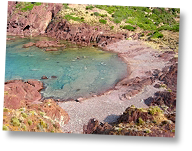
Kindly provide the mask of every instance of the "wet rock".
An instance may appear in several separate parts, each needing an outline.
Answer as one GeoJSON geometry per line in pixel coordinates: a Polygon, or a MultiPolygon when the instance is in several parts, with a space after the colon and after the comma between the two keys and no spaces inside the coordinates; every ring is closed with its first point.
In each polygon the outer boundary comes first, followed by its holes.
{"type": "Polygon", "coordinates": [[[7,41],[14,40],[16,38],[6,38],[7,41]]]}
{"type": "Polygon", "coordinates": [[[48,76],[47,78],[44,74],[41,78],[42,79],[48,79],[48,76]]]}
{"type": "Polygon", "coordinates": [[[23,45],[23,48],[27,48],[35,45],[35,43],[31,42],[28,43],[23,45]]]}

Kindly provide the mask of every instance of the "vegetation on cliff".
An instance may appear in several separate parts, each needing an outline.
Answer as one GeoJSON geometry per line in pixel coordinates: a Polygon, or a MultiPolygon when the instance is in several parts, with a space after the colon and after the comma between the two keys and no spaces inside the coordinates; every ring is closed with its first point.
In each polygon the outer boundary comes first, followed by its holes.
{"type": "Polygon", "coordinates": [[[21,2],[17,4],[16,5],[15,7],[23,11],[27,11],[32,10],[35,5],[38,6],[42,4],[39,2],[21,2]]]}
{"type": "Polygon", "coordinates": [[[61,109],[59,111],[58,108],[55,104],[57,104],[52,100],[43,100],[45,101],[41,104],[32,105],[23,107],[24,108],[16,109],[4,108],[3,113],[3,130],[10,131],[20,131],[39,132],[47,132],[58,133],[62,133],[62,132],[60,128],[62,125],[67,123],[69,119],[67,113],[61,109]]]}
{"type": "MultiPolygon", "coordinates": [[[[110,20],[108,24],[114,24],[114,22],[117,26],[118,24],[122,25],[123,24],[132,26],[136,28],[140,28],[144,30],[156,31],[167,30],[175,31],[175,32],[179,31],[179,19],[180,9],[178,8],[156,8],[142,7],[120,6],[98,5],[86,5],[88,6],[81,5],[77,5],[74,7],[69,7],[72,6],[67,7],[65,7],[69,5],[67,4],[66,3],[61,11],[61,15],[64,14],[69,13],[72,15],[85,18],[95,18],[95,23],[97,23],[97,18],[101,19],[110,20]]],[[[89,23],[88,19],[83,21],[89,23]]]]}

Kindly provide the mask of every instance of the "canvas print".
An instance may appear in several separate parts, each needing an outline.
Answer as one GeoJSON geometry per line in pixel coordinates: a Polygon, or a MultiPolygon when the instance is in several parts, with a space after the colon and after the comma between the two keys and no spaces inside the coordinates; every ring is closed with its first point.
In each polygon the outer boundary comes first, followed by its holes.
{"type": "Polygon", "coordinates": [[[178,60],[180,8],[168,8],[150,7],[79,4],[8,1],[7,18],[6,56],[5,71],[3,121],[3,130],[10,131],[44,132],[59,133],[93,134],[110,135],[142,136],[161,137],[175,137],[176,111],[177,78],[178,60]]]}

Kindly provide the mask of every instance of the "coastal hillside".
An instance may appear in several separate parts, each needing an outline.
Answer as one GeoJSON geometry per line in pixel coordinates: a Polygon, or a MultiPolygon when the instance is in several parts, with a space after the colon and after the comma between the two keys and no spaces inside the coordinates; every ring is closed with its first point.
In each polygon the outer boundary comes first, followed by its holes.
{"type": "MultiPolygon", "coordinates": [[[[116,33],[121,33],[121,35],[116,36],[116,39],[120,39],[124,38],[129,39],[139,39],[145,41],[157,49],[170,49],[178,52],[179,35],[180,8],[162,8],[144,7],[122,6],[98,5],[93,5],[89,4],[85,5],[73,4],[60,4],[33,2],[9,2],[8,7],[8,18],[7,29],[8,33],[13,34],[18,34],[28,36],[33,36],[42,35],[48,31],[50,31],[49,25],[55,26],[62,23],[62,20],[66,20],[68,25],[61,24],[58,28],[62,28],[62,26],[66,26],[66,27],[74,25],[77,27],[82,27],[82,26],[90,31],[107,33],[111,32],[116,33]],[[89,30],[89,26],[93,27],[89,30]]],[[[94,36],[87,41],[93,41],[94,36]]],[[[77,30],[69,29],[70,30],[77,33],[77,30]]]]}

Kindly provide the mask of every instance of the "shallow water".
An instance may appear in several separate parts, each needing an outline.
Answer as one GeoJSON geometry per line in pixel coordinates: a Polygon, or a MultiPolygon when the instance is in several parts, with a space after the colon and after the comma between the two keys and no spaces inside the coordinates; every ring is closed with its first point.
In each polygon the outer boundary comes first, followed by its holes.
{"type": "Polygon", "coordinates": [[[111,88],[121,79],[127,74],[127,66],[115,53],[105,52],[97,48],[89,47],[77,48],[60,48],[60,50],[56,52],[47,52],[34,46],[27,48],[22,48],[23,44],[27,44],[26,43],[44,39],[43,37],[35,37],[37,38],[25,39],[17,39],[13,41],[7,41],[6,50],[6,60],[5,77],[5,81],[10,80],[17,79],[21,79],[25,80],[30,79],[35,79],[40,80],[46,85],[46,89],[41,91],[44,97],[50,97],[66,99],[75,99],[79,97],[88,97],[92,95],[101,93],[111,88]],[[49,79],[41,80],[43,75],[47,76],[49,79]],[[51,78],[51,76],[55,76],[58,78],[51,78]]]}

